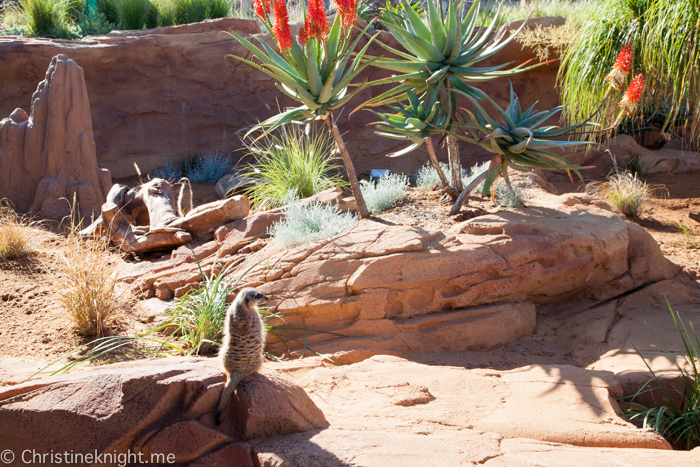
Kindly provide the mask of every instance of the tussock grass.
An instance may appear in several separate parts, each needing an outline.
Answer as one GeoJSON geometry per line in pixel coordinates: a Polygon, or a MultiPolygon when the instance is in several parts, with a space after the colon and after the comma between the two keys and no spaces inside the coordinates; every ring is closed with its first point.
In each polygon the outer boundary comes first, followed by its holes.
{"type": "Polygon", "coordinates": [[[630,400],[626,415],[630,420],[641,419],[644,428],[650,428],[668,439],[675,447],[690,450],[700,445],[700,340],[692,324],[686,326],[677,312],[668,304],[671,314],[685,350],[683,357],[683,364],[675,363],[683,383],[683,388],[666,389],[661,383],[659,376],[652,370],[647,361],[635,347],[636,352],[644,361],[652,377],[630,400]],[[640,395],[652,391],[649,387],[651,383],[662,391],[663,400],[658,402],[658,406],[649,408],[633,400],[640,395]],[[678,399],[682,401],[678,406],[673,401],[678,399]],[[671,394],[677,396],[672,399],[671,394]]]}
{"type": "Polygon", "coordinates": [[[387,210],[405,198],[407,189],[409,185],[408,176],[397,174],[391,174],[380,178],[376,181],[370,181],[366,183],[362,183],[360,187],[368,209],[370,213],[377,214],[387,210]]]}
{"type": "Polygon", "coordinates": [[[661,189],[661,187],[651,187],[644,181],[638,178],[636,174],[625,171],[626,172],[617,172],[609,176],[607,182],[593,182],[588,184],[586,188],[587,192],[601,196],[616,209],[631,218],[637,218],[643,213],[644,205],[652,196],[654,191],[661,189]]]}
{"type": "Polygon", "coordinates": [[[328,133],[308,124],[304,129],[294,126],[286,125],[280,130],[248,146],[248,150],[255,160],[243,174],[259,182],[259,184],[248,189],[245,193],[256,207],[276,207],[284,204],[288,197],[305,198],[324,190],[335,186],[343,188],[348,186],[339,173],[339,167],[333,155],[335,143],[328,133]]]}
{"type": "Polygon", "coordinates": [[[109,241],[106,237],[82,240],[78,234],[79,228],[73,225],[65,240],[65,251],[60,253],[55,269],[50,271],[58,296],[58,305],[69,315],[75,326],[78,334],[88,337],[101,336],[119,314],[123,305],[123,300],[116,288],[118,265],[109,250],[109,241]]]}
{"type": "Polygon", "coordinates": [[[30,255],[34,251],[33,246],[33,236],[35,235],[30,228],[34,223],[30,219],[15,212],[8,200],[0,200],[0,261],[9,261],[30,255]]]}
{"type": "Polygon", "coordinates": [[[191,182],[200,183],[217,182],[225,173],[231,169],[232,165],[228,157],[219,152],[210,152],[196,157],[184,162],[182,170],[184,174],[191,182]]]}
{"type": "MultiPolygon", "coordinates": [[[[152,28],[157,26],[158,13],[154,4],[149,0],[107,0],[117,17],[122,28],[129,30],[134,30],[146,28],[152,28]]],[[[106,13],[106,17],[110,20],[110,15],[106,13]]]]}
{"type": "Polygon", "coordinates": [[[318,240],[349,231],[355,228],[359,222],[358,215],[340,212],[337,205],[324,205],[317,201],[302,207],[298,202],[292,202],[285,207],[283,219],[273,225],[270,230],[270,234],[276,242],[285,247],[294,246],[318,240]]]}
{"type": "Polygon", "coordinates": [[[34,36],[57,37],[65,39],[70,39],[79,35],[77,28],[72,22],[70,17],[72,3],[68,0],[20,0],[19,4],[19,8],[26,22],[26,31],[29,36],[34,36]]]}

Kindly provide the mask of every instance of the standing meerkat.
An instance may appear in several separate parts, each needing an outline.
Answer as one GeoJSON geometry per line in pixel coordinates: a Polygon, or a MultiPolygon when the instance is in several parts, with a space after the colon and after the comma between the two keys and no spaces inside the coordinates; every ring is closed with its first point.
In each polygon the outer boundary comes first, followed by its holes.
{"type": "Polygon", "coordinates": [[[258,305],[268,300],[267,296],[252,288],[244,288],[239,293],[234,301],[227,310],[224,326],[224,338],[219,354],[222,365],[227,378],[216,414],[216,425],[220,424],[220,416],[233,390],[244,377],[258,370],[263,362],[263,349],[266,337],[266,329],[258,312],[258,305]]]}
{"type": "Polygon", "coordinates": [[[193,208],[193,195],[190,181],[187,177],[182,177],[178,182],[181,186],[177,202],[177,209],[180,217],[185,217],[193,208]]]}

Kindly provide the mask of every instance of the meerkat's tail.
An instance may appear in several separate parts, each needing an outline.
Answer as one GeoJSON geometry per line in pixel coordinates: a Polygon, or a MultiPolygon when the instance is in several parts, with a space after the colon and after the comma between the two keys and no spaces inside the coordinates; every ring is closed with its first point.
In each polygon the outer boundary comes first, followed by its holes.
{"type": "Polygon", "coordinates": [[[236,372],[232,372],[227,379],[226,383],[223,389],[219,405],[215,416],[216,424],[219,425],[221,421],[220,418],[221,414],[227,403],[233,390],[236,388],[239,383],[245,376],[243,373],[236,372]]]}

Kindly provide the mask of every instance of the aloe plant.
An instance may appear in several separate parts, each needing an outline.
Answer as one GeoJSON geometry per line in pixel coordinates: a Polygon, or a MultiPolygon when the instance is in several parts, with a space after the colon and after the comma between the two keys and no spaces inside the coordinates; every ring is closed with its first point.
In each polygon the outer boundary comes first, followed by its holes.
{"type": "Polygon", "coordinates": [[[564,106],[559,106],[551,110],[538,112],[534,111],[534,104],[524,112],[510,84],[510,101],[508,107],[504,110],[487,95],[487,100],[499,115],[503,123],[493,119],[475,98],[469,98],[475,109],[475,113],[467,112],[473,122],[458,125],[466,128],[479,145],[495,155],[492,159],[488,170],[480,177],[474,179],[464,190],[451,210],[451,214],[456,214],[471,190],[483,180],[483,194],[488,194],[496,178],[501,175],[510,187],[510,183],[507,172],[509,167],[527,172],[533,168],[548,170],[565,170],[568,174],[572,171],[581,177],[579,171],[582,167],[574,165],[561,156],[546,149],[562,149],[568,146],[593,144],[585,141],[563,141],[557,139],[583,126],[595,124],[587,123],[573,125],[562,128],[555,126],[541,126],[547,120],[561,111],[564,106]]]}
{"type": "Polygon", "coordinates": [[[487,95],[471,83],[491,80],[525,71],[539,65],[525,67],[526,63],[513,67],[508,63],[487,67],[475,66],[481,61],[495,54],[509,44],[525,24],[509,37],[505,37],[507,31],[493,34],[500,24],[499,14],[494,15],[489,26],[478,28],[480,1],[476,0],[468,9],[467,1],[450,2],[446,10],[440,0],[427,0],[427,14],[424,19],[411,8],[407,0],[398,0],[398,10],[385,10],[382,16],[382,23],[407,52],[382,44],[384,48],[399,58],[381,58],[374,60],[373,65],[403,74],[371,83],[372,84],[401,83],[395,87],[368,101],[361,106],[374,106],[407,100],[409,89],[427,100],[429,87],[436,87],[441,95],[440,102],[447,116],[442,128],[448,130],[447,143],[453,178],[451,182],[453,187],[461,191],[460,165],[455,136],[449,133],[452,124],[456,119],[458,94],[473,99],[483,99],[487,95]]]}
{"type": "Polygon", "coordinates": [[[460,193],[452,189],[439,165],[431,137],[442,134],[449,118],[443,107],[438,101],[438,88],[432,88],[426,95],[425,99],[420,99],[411,89],[406,92],[408,100],[406,104],[401,107],[386,105],[397,114],[380,113],[369,109],[382,120],[372,123],[377,126],[376,134],[389,138],[408,141],[413,143],[401,150],[389,155],[389,157],[398,157],[408,153],[425,143],[427,147],[431,164],[436,171],[444,190],[455,197],[460,193]]]}
{"type": "Polygon", "coordinates": [[[354,52],[364,33],[351,42],[350,32],[352,28],[357,8],[357,0],[338,0],[338,13],[329,31],[323,0],[310,0],[308,16],[305,12],[305,24],[296,38],[290,32],[287,10],[284,0],[274,2],[274,25],[271,20],[270,0],[254,0],[255,10],[258,17],[272,33],[279,47],[280,54],[258,37],[259,48],[235,32],[229,33],[253,54],[259,63],[236,56],[234,58],[259,70],[275,79],[278,87],[284,94],[300,103],[298,107],[288,109],[255,126],[249,133],[262,129],[266,130],[264,134],[286,123],[307,123],[317,119],[324,120],[333,136],[346,167],[352,189],[357,201],[360,214],[363,218],[370,216],[360,190],[354,167],[334,118],[333,111],[341,107],[365,87],[367,83],[362,83],[349,92],[348,88],[355,77],[373,61],[364,57],[372,42],[373,38],[358,52],[354,52]]]}

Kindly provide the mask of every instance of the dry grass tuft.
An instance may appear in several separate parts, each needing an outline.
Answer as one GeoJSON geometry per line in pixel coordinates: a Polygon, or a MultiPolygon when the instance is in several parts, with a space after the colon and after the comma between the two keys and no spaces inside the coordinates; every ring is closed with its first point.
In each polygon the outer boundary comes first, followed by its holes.
{"type": "Polygon", "coordinates": [[[31,220],[25,216],[16,213],[9,201],[4,199],[0,201],[0,261],[7,261],[14,260],[29,255],[34,252],[32,242],[33,234],[30,228],[33,224],[31,220]]]}
{"type": "Polygon", "coordinates": [[[104,335],[104,331],[119,315],[124,302],[116,289],[116,283],[118,264],[109,250],[109,244],[107,238],[83,240],[78,234],[79,228],[74,225],[67,236],[64,251],[60,253],[55,270],[51,272],[56,288],[59,292],[58,303],[70,316],[76,326],[78,334],[88,337],[104,335]]]}
{"type": "Polygon", "coordinates": [[[637,175],[630,172],[617,172],[609,176],[607,182],[592,182],[587,185],[587,191],[592,194],[600,195],[616,209],[631,218],[637,218],[643,213],[644,205],[652,196],[653,192],[664,188],[662,187],[653,187],[638,178],[637,175]]]}
{"type": "Polygon", "coordinates": [[[540,23],[534,28],[526,28],[522,30],[515,40],[521,44],[523,48],[528,47],[532,48],[540,61],[547,61],[550,57],[550,48],[554,53],[554,58],[561,58],[569,45],[574,41],[578,33],[578,28],[573,21],[567,21],[564,25],[543,27],[540,23]]]}

